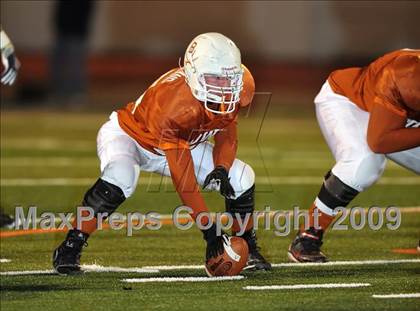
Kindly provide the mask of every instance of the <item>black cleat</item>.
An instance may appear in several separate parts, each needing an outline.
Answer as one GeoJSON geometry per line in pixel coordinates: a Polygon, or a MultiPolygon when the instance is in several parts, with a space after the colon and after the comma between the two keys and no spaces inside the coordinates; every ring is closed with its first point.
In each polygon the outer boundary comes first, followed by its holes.
{"type": "Polygon", "coordinates": [[[246,271],[269,271],[272,269],[271,265],[264,257],[260,252],[260,248],[257,245],[257,239],[256,234],[254,230],[249,230],[243,234],[242,238],[247,242],[249,249],[249,254],[248,258],[247,263],[243,270],[246,271]]]}
{"type": "Polygon", "coordinates": [[[89,235],[82,232],[76,229],[68,231],[66,238],[54,252],[53,255],[53,266],[55,271],[60,274],[75,274],[81,272],[80,267],[80,259],[82,250],[84,246],[87,246],[87,240],[89,235]]]}
{"type": "Polygon", "coordinates": [[[288,257],[290,261],[297,262],[305,262],[322,263],[328,261],[326,256],[322,253],[320,249],[323,243],[322,241],[323,231],[321,230],[317,230],[312,227],[307,230],[299,233],[289,247],[288,253],[288,257]]]}
{"type": "Polygon", "coordinates": [[[0,208],[0,228],[4,228],[3,227],[11,229],[11,228],[15,227],[15,222],[13,218],[7,214],[5,214],[0,208]]]}

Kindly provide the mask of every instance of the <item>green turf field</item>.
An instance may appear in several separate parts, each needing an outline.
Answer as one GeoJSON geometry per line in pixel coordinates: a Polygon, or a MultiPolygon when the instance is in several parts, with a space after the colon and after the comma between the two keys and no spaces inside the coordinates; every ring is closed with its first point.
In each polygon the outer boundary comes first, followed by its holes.
{"type": "MultiPolygon", "coordinates": [[[[14,310],[28,307],[34,310],[83,309],[212,310],[358,310],[419,310],[420,298],[394,299],[376,299],[372,295],[412,293],[420,293],[420,263],[418,255],[394,253],[393,249],[415,249],[420,239],[420,212],[412,207],[420,207],[420,177],[389,162],[382,180],[356,199],[351,205],[366,207],[374,205],[384,207],[391,205],[401,207],[402,217],[400,229],[392,231],[385,227],[377,231],[367,229],[329,232],[323,248],[332,261],[349,261],[390,260],[386,263],[312,266],[278,266],[270,273],[244,274],[245,279],[219,282],[139,283],[123,283],[121,279],[159,277],[193,277],[206,276],[203,269],[179,269],[142,272],[90,272],[83,275],[66,277],[48,274],[51,264],[51,252],[63,239],[65,233],[59,232],[1,238],[1,258],[11,260],[0,264],[1,272],[32,270],[42,270],[40,275],[1,275],[1,310],[14,310]],[[249,291],[244,286],[308,284],[369,283],[367,287],[249,291]],[[394,262],[401,259],[418,260],[410,262],[394,262]]],[[[71,212],[80,202],[85,191],[99,174],[95,142],[97,130],[107,118],[107,113],[33,112],[3,111],[1,117],[1,207],[12,214],[15,206],[37,206],[39,212],[71,212]]],[[[240,142],[238,156],[253,167],[257,176],[257,209],[262,211],[267,204],[274,210],[290,210],[296,205],[307,209],[319,190],[322,177],[331,167],[333,160],[319,130],[311,109],[302,108],[302,114],[269,113],[262,123],[262,112],[257,111],[249,118],[240,121],[240,142]]],[[[118,231],[104,230],[92,236],[82,258],[83,264],[120,267],[199,265],[203,262],[204,243],[198,230],[179,231],[169,224],[158,231],[143,229],[126,238],[125,229],[118,231]]],[[[124,203],[119,213],[156,211],[168,215],[181,202],[170,185],[159,186],[154,176],[149,187],[150,174],[145,173],[140,176],[140,184],[134,196],[124,203]]],[[[294,232],[285,237],[277,237],[272,230],[267,231],[260,229],[259,235],[264,254],[274,263],[287,263],[286,251],[294,232]]],[[[211,211],[223,211],[224,201],[215,193],[204,193],[205,198],[211,211]]]]}

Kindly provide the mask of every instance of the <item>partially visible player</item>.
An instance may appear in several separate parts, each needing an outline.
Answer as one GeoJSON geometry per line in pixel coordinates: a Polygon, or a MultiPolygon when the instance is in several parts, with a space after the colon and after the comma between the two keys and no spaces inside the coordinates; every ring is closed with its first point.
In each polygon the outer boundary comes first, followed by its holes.
{"type": "Polygon", "coordinates": [[[309,211],[310,218],[309,229],[305,230],[302,228],[289,248],[288,255],[293,262],[324,262],[328,260],[320,250],[324,233],[334,219],[336,207],[346,207],[360,192],[365,190],[377,181],[383,173],[387,158],[420,175],[420,50],[405,49],[392,52],[379,58],[366,67],[349,68],[332,72],[315,99],[317,119],[323,134],[336,160],[336,164],[326,175],[320,191],[309,211]],[[320,229],[315,229],[314,211],[319,213],[318,222],[320,229]]]}
{"type": "MultiPolygon", "coordinates": [[[[14,47],[12,43],[2,28],[0,31],[0,46],[2,62],[4,67],[3,71],[1,75],[1,83],[5,85],[12,85],[16,79],[19,66],[19,63],[15,55],[14,47]]],[[[0,227],[14,227],[14,221],[12,217],[4,213],[2,208],[0,208],[0,227]]]]}
{"type": "MultiPolygon", "coordinates": [[[[93,207],[95,214],[106,212],[110,214],[135,191],[141,170],[171,177],[174,185],[184,205],[192,208],[191,216],[196,220],[198,213],[209,211],[199,190],[199,185],[220,191],[225,199],[226,210],[231,213],[238,213],[245,220],[246,214],[252,214],[254,210],[254,172],[250,166],[236,158],[238,113],[241,107],[247,106],[251,103],[255,89],[254,80],[249,70],[241,64],[240,51],[230,39],[218,33],[206,33],[196,37],[187,48],[184,59],[184,67],[172,69],[157,80],[134,102],[130,103],[124,108],[112,113],[109,120],[100,129],[97,140],[102,175],[84,196],[83,206],[93,207]],[[208,142],[209,137],[214,137],[214,145],[208,142]]],[[[96,217],[91,221],[83,222],[79,229],[74,222],[74,229],[70,230],[65,240],[54,252],[53,265],[57,272],[67,274],[80,270],[80,256],[87,239],[96,229],[97,221],[96,217]]],[[[241,236],[246,240],[249,250],[247,269],[268,270],[272,267],[260,253],[251,220],[245,223],[246,230],[241,236]]],[[[223,236],[217,235],[215,224],[202,232],[207,244],[206,259],[214,258],[223,252],[223,236]]],[[[234,223],[232,231],[235,236],[240,232],[238,222],[234,223]]],[[[208,224],[208,219],[204,218],[200,221],[204,225],[208,224]]]]}
{"type": "Polygon", "coordinates": [[[1,83],[5,85],[12,85],[17,77],[17,73],[19,68],[19,62],[16,57],[14,47],[12,43],[2,28],[0,34],[1,55],[2,61],[4,67],[3,71],[1,75],[1,83]]]}

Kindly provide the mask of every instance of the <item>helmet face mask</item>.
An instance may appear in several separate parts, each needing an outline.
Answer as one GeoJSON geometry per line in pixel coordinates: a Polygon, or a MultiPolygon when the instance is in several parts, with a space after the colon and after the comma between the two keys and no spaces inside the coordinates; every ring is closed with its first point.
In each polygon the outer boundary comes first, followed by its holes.
{"type": "Polygon", "coordinates": [[[239,50],[231,40],[221,34],[215,33],[208,33],[197,36],[190,44],[185,54],[184,61],[184,70],[187,84],[188,84],[194,97],[204,104],[204,107],[209,111],[216,114],[225,114],[233,112],[240,100],[240,95],[243,85],[243,71],[241,65],[241,59],[239,50]]]}
{"type": "Polygon", "coordinates": [[[204,90],[205,94],[204,104],[205,108],[213,113],[219,114],[230,113],[234,111],[240,99],[240,93],[242,89],[242,71],[241,73],[237,73],[230,76],[221,76],[210,74],[204,74],[199,76],[198,79],[204,90]],[[219,109],[212,108],[211,106],[219,106],[219,109]],[[210,105],[212,104],[218,104],[216,105],[210,105]]]}

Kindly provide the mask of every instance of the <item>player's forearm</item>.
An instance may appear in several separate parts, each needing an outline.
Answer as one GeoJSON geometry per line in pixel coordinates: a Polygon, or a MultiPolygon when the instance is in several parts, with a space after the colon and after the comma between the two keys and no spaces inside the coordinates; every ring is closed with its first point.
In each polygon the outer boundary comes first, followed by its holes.
{"type": "Polygon", "coordinates": [[[225,167],[228,172],[236,157],[237,148],[238,144],[236,128],[236,124],[233,124],[223,131],[218,133],[215,137],[215,145],[213,151],[213,159],[215,166],[221,166],[225,167]]]}
{"type": "Polygon", "coordinates": [[[401,129],[393,130],[383,134],[379,137],[368,137],[368,143],[370,148],[376,153],[386,154],[405,150],[414,148],[420,146],[420,128],[403,128],[401,129]]]}
{"type": "Polygon", "coordinates": [[[236,158],[237,144],[237,140],[236,140],[229,143],[226,142],[222,144],[216,144],[213,151],[213,155],[215,166],[222,166],[229,170],[232,165],[235,158],[236,158]]]}
{"type": "MultiPolygon", "coordinates": [[[[199,187],[196,180],[192,158],[189,149],[173,149],[165,151],[173,183],[178,193],[183,204],[193,209],[191,216],[195,221],[199,213],[208,212],[205,202],[199,190],[199,187]]],[[[202,219],[204,225],[206,222],[206,218],[202,219]]]]}

